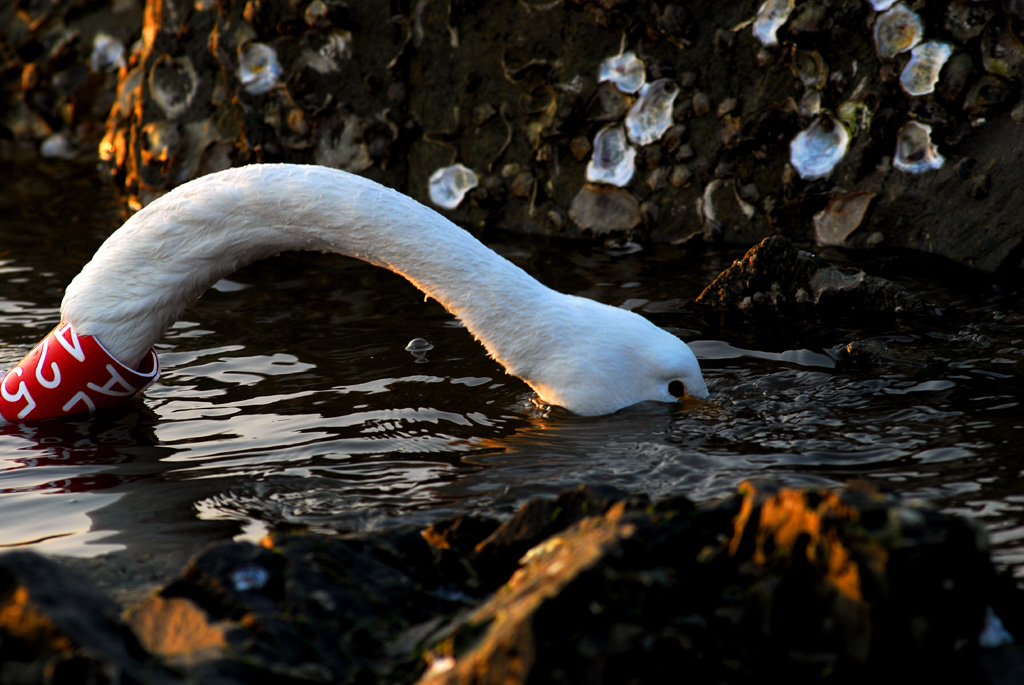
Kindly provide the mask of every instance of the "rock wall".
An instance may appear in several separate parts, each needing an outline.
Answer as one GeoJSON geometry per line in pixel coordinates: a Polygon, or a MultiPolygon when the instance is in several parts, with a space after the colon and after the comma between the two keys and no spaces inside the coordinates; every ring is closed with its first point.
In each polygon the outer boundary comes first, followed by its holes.
{"type": "Polygon", "coordinates": [[[282,161],[324,164],[366,174],[429,204],[428,182],[436,170],[458,163],[473,171],[477,183],[448,215],[465,226],[491,225],[553,235],[613,237],[655,242],[722,241],[747,245],[779,232],[797,241],[853,247],[903,247],[933,253],[984,271],[1019,268],[1024,234],[1015,215],[1016,163],[1022,151],[1020,87],[1024,63],[1024,13],[1014,2],[917,2],[876,10],[891,3],[835,0],[661,3],[585,0],[419,1],[333,0],[287,3],[193,0],[116,1],[65,5],[17,2],[1,12],[5,62],[2,81],[7,138],[48,141],[50,153],[95,142],[98,119],[107,119],[98,155],[137,206],[199,174],[236,164],[282,161]],[[634,136],[627,149],[605,148],[597,133],[626,124],[645,91],[631,93],[597,76],[605,59],[635,53],[645,79],[668,94],[669,121],[652,142],[634,136]],[[909,96],[904,74],[914,53],[877,44],[884,16],[916,10],[921,41],[947,45],[949,56],[924,94],[909,96]],[[791,144],[803,132],[823,130],[849,147],[836,163],[810,169],[792,158],[791,144]],[[633,158],[628,181],[587,181],[591,163],[610,154],[633,158]],[[95,41],[102,32],[126,47],[123,57],[111,60],[95,41]]]}

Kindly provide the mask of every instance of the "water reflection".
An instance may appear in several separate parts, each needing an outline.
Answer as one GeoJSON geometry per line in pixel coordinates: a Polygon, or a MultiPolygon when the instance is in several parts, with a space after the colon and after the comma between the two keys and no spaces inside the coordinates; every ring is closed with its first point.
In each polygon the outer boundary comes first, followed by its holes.
{"type": "MultiPolygon", "coordinates": [[[[591,482],[654,495],[685,494],[700,501],[727,495],[744,479],[766,477],[797,485],[832,486],[857,477],[983,520],[991,530],[999,559],[1024,569],[1024,496],[1018,463],[1024,324],[1011,295],[983,300],[959,293],[961,309],[975,308],[962,331],[948,321],[941,331],[902,330],[898,323],[824,324],[820,322],[708,322],[687,304],[736,255],[670,250],[619,255],[486,235],[498,250],[559,289],[630,307],[690,340],[705,369],[713,400],[684,406],[644,403],[607,417],[583,418],[532,406],[526,386],[505,374],[445,311],[389,272],[335,256],[288,255],[247,268],[208,293],[157,345],[165,375],[140,403],[78,421],[0,427],[0,544],[75,555],[174,548],[193,550],[202,542],[241,536],[255,539],[271,528],[299,526],[320,530],[369,529],[467,511],[508,511],[525,498],[591,482]],[[833,348],[865,335],[922,352],[922,363],[858,368],[839,362],[833,348]],[[414,337],[431,341],[430,354],[417,357],[405,349],[414,337]]],[[[120,217],[101,202],[79,230],[64,236],[61,223],[28,210],[0,218],[0,367],[10,366],[55,323],[62,288],[120,217]],[[60,241],[70,245],[67,259],[40,248],[60,241]]]]}

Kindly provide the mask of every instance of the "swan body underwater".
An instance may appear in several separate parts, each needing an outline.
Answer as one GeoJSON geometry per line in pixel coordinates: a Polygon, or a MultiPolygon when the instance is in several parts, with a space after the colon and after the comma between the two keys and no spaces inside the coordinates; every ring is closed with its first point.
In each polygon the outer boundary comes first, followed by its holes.
{"type": "Polygon", "coordinates": [[[290,250],[313,250],[346,254],[396,272],[455,315],[506,371],[528,383],[543,403],[560,406],[580,415],[603,415],[642,401],[678,402],[685,395],[706,399],[708,392],[696,357],[684,342],[636,313],[550,289],[434,211],[408,197],[363,177],[316,165],[258,164],[217,172],[183,184],[137,212],[104,242],[92,259],[67,287],[61,307],[61,323],[0,381],[0,418],[10,423],[83,413],[124,401],[141,392],[160,375],[154,345],[192,302],[219,280],[250,262],[290,250]]]}

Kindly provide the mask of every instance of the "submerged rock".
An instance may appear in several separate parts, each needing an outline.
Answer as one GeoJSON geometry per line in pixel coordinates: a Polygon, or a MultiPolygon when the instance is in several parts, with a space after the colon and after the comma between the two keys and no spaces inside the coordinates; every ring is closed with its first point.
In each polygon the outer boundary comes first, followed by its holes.
{"type": "Polygon", "coordinates": [[[696,303],[710,311],[778,312],[813,307],[822,312],[834,311],[841,316],[856,312],[927,315],[929,307],[902,286],[859,270],[839,267],[795,247],[785,238],[776,236],[762,241],[724,271],[697,297],[696,303]]]}

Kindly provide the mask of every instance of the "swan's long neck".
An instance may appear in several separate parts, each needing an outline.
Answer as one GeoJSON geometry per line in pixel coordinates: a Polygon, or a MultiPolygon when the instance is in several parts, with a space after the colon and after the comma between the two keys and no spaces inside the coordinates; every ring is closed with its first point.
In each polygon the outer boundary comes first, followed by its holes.
{"type": "Polygon", "coordinates": [[[531,356],[528,347],[543,344],[538,315],[563,296],[545,287],[432,210],[399,193],[352,174],[320,167],[287,165],[264,165],[222,171],[177,188],[137,213],[105,243],[67,289],[61,315],[81,334],[95,335],[116,358],[133,367],[191,302],[217,281],[249,262],[289,250],[330,251],[358,258],[399,273],[462,320],[465,325],[510,372],[520,376],[530,370],[516,367],[531,356]]]}

